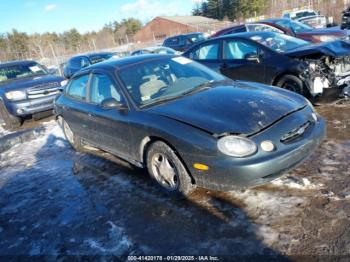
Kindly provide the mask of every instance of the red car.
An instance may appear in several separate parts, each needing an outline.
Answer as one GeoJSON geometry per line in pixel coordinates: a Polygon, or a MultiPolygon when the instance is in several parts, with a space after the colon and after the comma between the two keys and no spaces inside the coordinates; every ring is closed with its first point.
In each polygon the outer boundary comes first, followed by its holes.
{"type": "Polygon", "coordinates": [[[212,37],[217,37],[223,35],[231,34],[235,33],[244,32],[265,31],[281,33],[293,36],[310,42],[317,43],[331,41],[341,39],[346,40],[348,39],[347,30],[342,30],[336,27],[330,28],[316,29],[302,23],[288,19],[282,18],[274,18],[254,23],[249,23],[231,27],[222,30],[215,33],[212,37]]]}

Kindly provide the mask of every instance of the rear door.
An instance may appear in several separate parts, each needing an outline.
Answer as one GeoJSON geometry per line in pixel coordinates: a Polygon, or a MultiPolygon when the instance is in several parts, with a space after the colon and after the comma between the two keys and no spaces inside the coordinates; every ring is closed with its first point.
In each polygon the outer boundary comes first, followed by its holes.
{"type": "Polygon", "coordinates": [[[77,134],[84,139],[89,140],[91,134],[88,127],[90,118],[89,114],[89,110],[87,106],[87,89],[90,77],[89,72],[75,77],[71,80],[65,92],[66,102],[63,108],[63,116],[66,121],[69,125],[73,132],[77,134]]]}
{"type": "Polygon", "coordinates": [[[131,138],[129,130],[129,110],[107,109],[101,108],[101,103],[106,99],[113,98],[117,101],[127,105],[126,99],[125,99],[121,90],[113,77],[104,71],[93,71],[91,78],[89,92],[89,99],[88,97],[90,115],[89,128],[93,134],[92,137],[91,142],[97,147],[125,158],[130,158],[130,150],[131,138]]]}
{"type": "Polygon", "coordinates": [[[222,61],[220,68],[220,72],[224,75],[232,79],[237,80],[260,82],[265,83],[265,67],[262,54],[260,48],[253,42],[242,39],[234,39],[227,39],[223,40],[222,61]]]}

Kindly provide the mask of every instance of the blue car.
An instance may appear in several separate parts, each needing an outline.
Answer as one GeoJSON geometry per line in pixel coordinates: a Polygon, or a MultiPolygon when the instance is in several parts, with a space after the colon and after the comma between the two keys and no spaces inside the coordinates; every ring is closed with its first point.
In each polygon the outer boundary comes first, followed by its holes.
{"type": "Polygon", "coordinates": [[[53,102],[65,83],[64,78],[50,74],[47,69],[47,68],[33,61],[14,61],[0,64],[0,119],[2,119],[5,124],[5,129],[13,129],[19,127],[22,123],[22,119],[28,116],[32,116],[40,113],[52,111],[53,107],[53,102]]]}
{"type": "Polygon", "coordinates": [[[196,33],[192,33],[186,34],[173,36],[168,38],[164,40],[163,45],[164,47],[168,47],[180,52],[184,52],[195,44],[203,41],[207,39],[206,38],[203,33],[195,32],[196,33]]]}

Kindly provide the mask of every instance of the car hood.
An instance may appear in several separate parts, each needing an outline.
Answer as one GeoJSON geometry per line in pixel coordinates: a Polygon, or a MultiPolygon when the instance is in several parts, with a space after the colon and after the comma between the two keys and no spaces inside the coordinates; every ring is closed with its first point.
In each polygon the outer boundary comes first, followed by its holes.
{"type": "Polygon", "coordinates": [[[64,80],[64,78],[59,76],[51,75],[38,75],[40,76],[36,76],[19,79],[14,80],[0,83],[0,91],[19,90],[23,90],[32,87],[45,85],[47,83],[58,83],[57,86],[60,86],[60,82],[64,80]]]}
{"type": "Polygon", "coordinates": [[[345,41],[338,40],[336,41],[329,42],[325,42],[318,44],[311,44],[300,48],[294,49],[290,51],[285,53],[288,56],[296,58],[301,58],[307,56],[321,54],[328,56],[336,57],[345,56],[349,56],[350,54],[350,43],[349,43],[345,41]]]}
{"type": "Polygon", "coordinates": [[[250,135],[256,133],[272,124],[287,115],[306,106],[307,102],[303,97],[285,90],[278,88],[255,83],[241,82],[230,82],[230,84],[214,84],[211,88],[162,104],[154,106],[148,109],[149,112],[173,119],[193,126],[213,134],[219,135],[225,133],[250,135]]]}

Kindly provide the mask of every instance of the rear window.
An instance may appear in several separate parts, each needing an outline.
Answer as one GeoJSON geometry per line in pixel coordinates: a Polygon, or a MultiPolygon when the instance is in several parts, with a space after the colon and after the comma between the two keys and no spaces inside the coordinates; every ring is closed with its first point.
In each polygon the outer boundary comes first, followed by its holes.
{"type": "Polygon", "coordinates": [[[102,54],[90,56],[90,60],[92,64],[98,63],[111,58],[113,57],[113,54],[111,53],[107,53],[109,54],[102,54]]]}
{"type": "Polygon", "coordinates": [[[179,43],[179,38],[177,37],[173,37],[175,38],[170,38],[165,41],[165,44],[168,45],[178,45],[179,43]]]}

